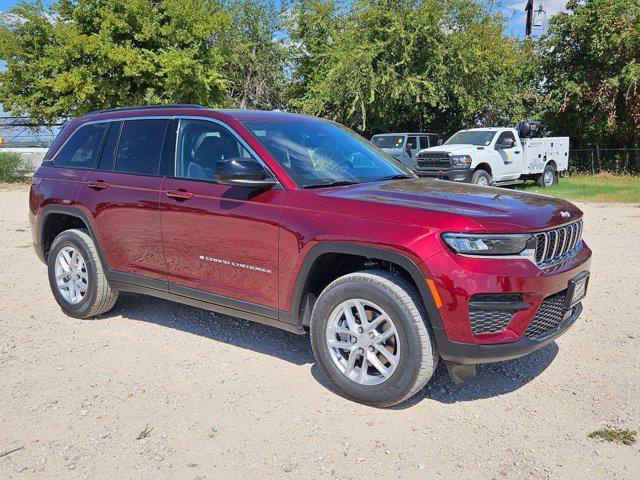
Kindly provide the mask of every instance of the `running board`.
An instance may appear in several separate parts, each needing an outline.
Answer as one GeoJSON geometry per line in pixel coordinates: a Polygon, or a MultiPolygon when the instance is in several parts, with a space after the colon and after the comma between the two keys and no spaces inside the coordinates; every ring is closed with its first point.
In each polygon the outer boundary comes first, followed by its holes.
{"type": "Polygon", "coordinates": [[[490,185],[495,186],[514,185],[524,184],[527,181],[523,180],[509,180],[505,181],[494,182],[490,185]]]}

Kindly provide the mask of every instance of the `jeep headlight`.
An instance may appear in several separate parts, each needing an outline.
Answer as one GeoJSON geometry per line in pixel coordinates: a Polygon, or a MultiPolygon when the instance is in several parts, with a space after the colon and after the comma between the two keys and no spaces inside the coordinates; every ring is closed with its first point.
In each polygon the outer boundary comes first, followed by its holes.
{"type": "Polygon", "coordinates": [[[471,166],[472,160],[470,156],[468,155],[452,155],[451,158],[451,163],[453,167],[458,168],[468,168],[471,166]]]}
{"type": "Polygon", "coordinates": [[[478,234],[446,233],[441,236],[445,242],[454,252],[465,255],[503,256],[506,255],[518,255],[531,248],[536,248],[532,245],[527,246],[530,241],[534,242],[532,235],[526,234],[478,234]]]}

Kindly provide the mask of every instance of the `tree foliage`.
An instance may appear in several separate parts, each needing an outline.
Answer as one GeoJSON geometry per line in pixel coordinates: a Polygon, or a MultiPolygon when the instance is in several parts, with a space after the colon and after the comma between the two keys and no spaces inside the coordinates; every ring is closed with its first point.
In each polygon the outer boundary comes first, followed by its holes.
{"type": "Polygon", "coordinates": [[[622,145],[640,147],[640,2],[636,0],[590,0],[584,3],[572,0],[567,5],[569,11],[551,18],[549,36],[545,40],[541,56],[542,76],[545,80],[546,97],[545,101],[546,121],[558,132],[569,135],[583,145],[591,144],[601,147],[622,145]]]}
{"type": "Polygon", "coordinates": [[[393,130],[414,130],[420,126],[438,130],[452,131],[463,125],[500,124],[521,118],[525,114],[526,94],[530,88],[532,72],[525,45],[502,35],[504,25],[501,16],[490,14],[483,5],[473,0],[360,0],[340,9],[332,0],[307,0],[300,3],[292,21],[291,35],[299,48],[293,80],[296,89],[292,92],[293,104],[306,113],[328,117],[368,133],[393,130]]]}
{"type": "Polygon", "coordinates": [[[264,0],[235,0],[228,5],[232,20],[229,41],[232,57],[228,67],[229,85],[228,94],[233,104],[239,108],[273,109],[283,107],[286,103],[285,92],[287,84],[286,72],[290,64],[289,51],[283,31],[287,6],[284,2],[277,8],[273,2],[264,0]]]}
{"type": "Polygon", "coordinates": [[[366,134],[403,130],[430,130],[446,134],[467,126],[514,125],[518,120],[543,118],[556,134],[571,135],[573,145],[590,143],[601,146],[638,145],[640,134],[640,3],[636,0],[570,0],[567,11],[551,19],[549,35],[540,41],[514,39],[504,35],[505,24],[498,7],[484,0],[283,0],[277,3],[269,0],[62,0],[47,8],[39,1],[32,3],[22,2],[0,18],[0,58],[7,66],[0,74],[0,98],[6,110],[46,122],[79,115],[95,109],[154,103],[200,103],[206,106],[292,110],[333,119],[366,134]]]}
{"type": "Polygon", "coordinates": [[[33,4],[22,2],[3,18],[0,27],[0,58],[6,62],[8,68],[0,74],[0,95],[5,109],[17,114],[28,114],[35,120],[52,122],[60,117],[81,115],[97,108],[137,104],[180,102],[217,106],[225,104],[228,80],[222,71],[230,54],[221,39],[229,28],[229,16],[216,1],[186,0],[61,0],[49,10],[39,1],[33,4]]]}

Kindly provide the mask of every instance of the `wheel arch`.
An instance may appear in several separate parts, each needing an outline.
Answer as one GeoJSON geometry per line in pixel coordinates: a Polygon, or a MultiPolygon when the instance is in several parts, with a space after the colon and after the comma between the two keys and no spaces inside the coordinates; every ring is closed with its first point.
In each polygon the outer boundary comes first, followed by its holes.
{"type": "Polygon", "coordinates": [[[309,326],[312,308],[315,303],[315,298],[309,298],[315,273],[322,264],[322,258],[327,255],[336,255],[355,256],[371,261],[385,262],[399,267],[406,272],[418,291],[428,314],[428,326],[436,330],[442,330],[442,321],[424,274],[416,262],[405,254],[386,248],[368,245],[343,242],[322,242],[314,247],[307,253],[299,270],[296,278],[288,312],[281,312],[287,322],[301,325],[305,328],[309,326]]]}
{"type": "Polygon", "coordinates": [[[86,228],[93,240],[104,269],[108,270],[104,256],[97,238],[92,219],[90,215],[80,207],[65,205],[51,204],[43,207],[38,224],[38,233],[37,244],[41,250],[39,254],[42,260],[46,262],[47,256],[52,243],[56,236],[63,231],[72,228],[86,228]]]}
{"type": "Polygon", "coordinates": [[[492,175],[492,171],[490,165],[486,162],[481,162],[474,168],[474,172],[479,170],[483,170],[487,172],[491,177],[492,175]]]}

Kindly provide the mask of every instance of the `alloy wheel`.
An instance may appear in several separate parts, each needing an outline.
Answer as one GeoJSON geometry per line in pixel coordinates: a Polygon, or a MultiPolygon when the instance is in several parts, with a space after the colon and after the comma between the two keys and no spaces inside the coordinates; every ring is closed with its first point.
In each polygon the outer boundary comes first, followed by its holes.
{"type": "Polygon", "coordinates": [[[55,267],[55,277],[58,290],[64,299],[71,304],[77,304],[83,300],[88,290],[88,274],[85,260],[77,249],[70,246],[66,246],[61,249],[56,256],[55,267]]]}
{"type": "Polygon", "coordinates": [[[391,318],[377,305],[369,301],[361,299],[351,299],[342,303],[335,308],[331,314],[326,329],[326,337],[331,357],[335,365],[347,378],[361,385],[379,385],[388,379],[395,371],[398,365],[400,357],[400,341],[398,332],[391,318]]]}

